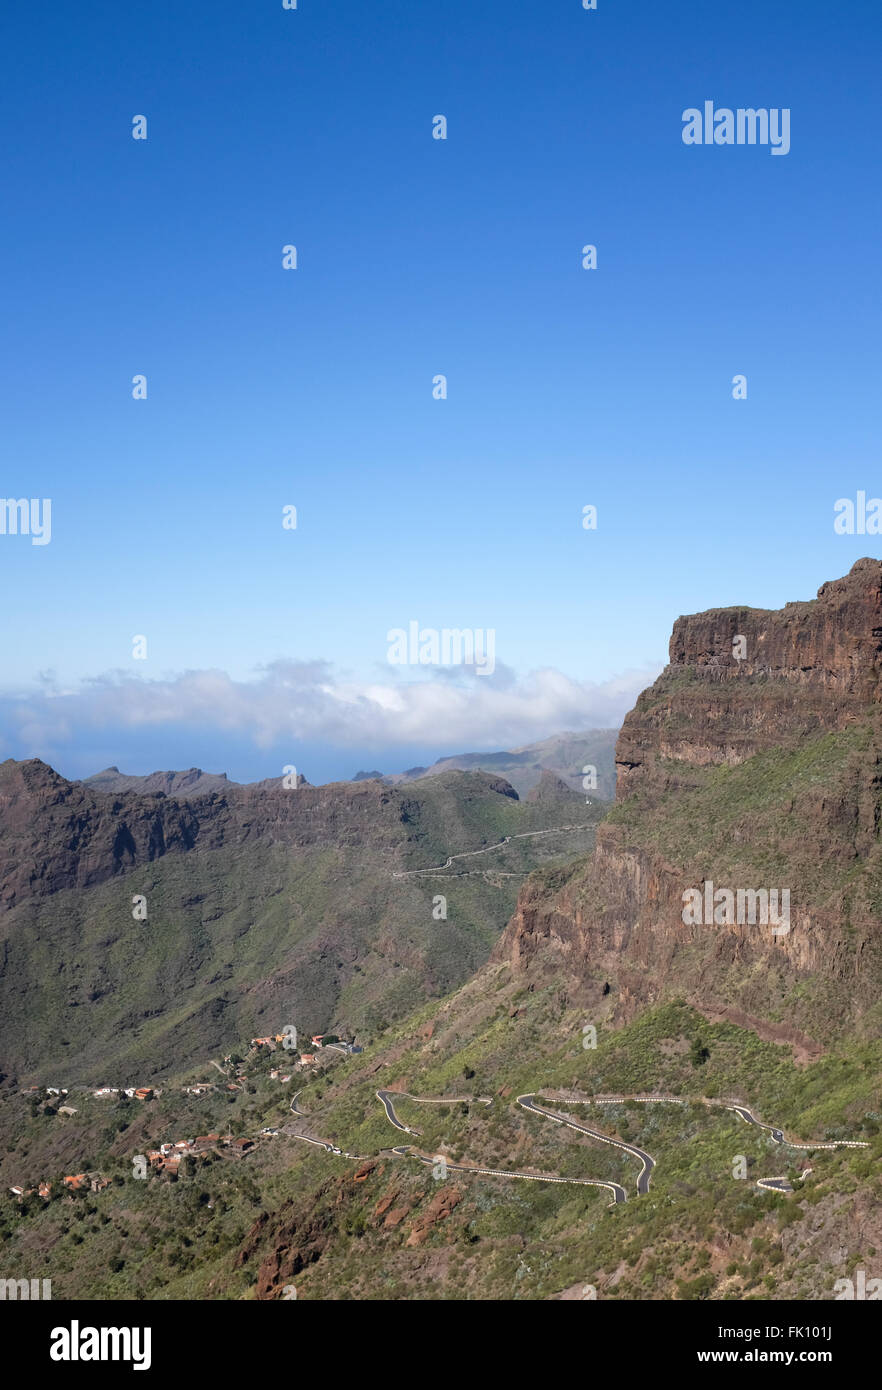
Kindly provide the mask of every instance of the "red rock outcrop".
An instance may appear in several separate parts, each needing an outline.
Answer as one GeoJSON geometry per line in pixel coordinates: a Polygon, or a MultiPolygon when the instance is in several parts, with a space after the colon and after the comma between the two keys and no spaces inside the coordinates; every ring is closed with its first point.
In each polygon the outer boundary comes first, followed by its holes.
{"type": "Polygon", "coordinates": [[[445,1185],[433,1197],[426,1208],[415,1220],[405,1243],[406,1247],[414,1247],[423,1244],[428,1238],[435,1226],[449,1216],[462,1199],[462,1192],[453,1186],[445,1185]]]}

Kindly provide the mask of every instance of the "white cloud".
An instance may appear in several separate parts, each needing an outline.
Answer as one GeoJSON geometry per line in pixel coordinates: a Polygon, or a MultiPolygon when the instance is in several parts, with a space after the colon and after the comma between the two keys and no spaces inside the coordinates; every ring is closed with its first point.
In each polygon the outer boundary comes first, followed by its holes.
{"type": "Polygon", "coordinates": [[[56,688],[44,674],[37,689],[27,697],[0,694],[0,717],[9,735],[35,749],[75,741],[81,734],[103,728],[136,730],[160,726],[199,726],[250,738],[258,748],[267,748],[285,739],[309,740],[343,748],[444,745],[452,750],[498,748],[524,743],[567,729],[616,726],[660,667],[631,670],[603,683],[580,682],[550,667],[519,676],[500,666],[492,677],[446,673],[409,681],[392,675],[366,683],[343,677],[324,662],[278,661],[263,669],[253,680],[239,682],[221,670],[195,670],[153,680],[113,671],[74,688],[56,688]]]}

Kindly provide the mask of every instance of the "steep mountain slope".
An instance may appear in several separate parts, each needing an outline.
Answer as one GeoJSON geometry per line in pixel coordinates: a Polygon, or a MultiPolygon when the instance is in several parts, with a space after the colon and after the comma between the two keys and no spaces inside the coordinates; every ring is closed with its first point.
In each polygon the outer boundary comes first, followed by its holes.
{"type": "Polygon", "coordinates": [[[96,1074],[152,1077],[231,1046],[243,1033],[264,1035],[293,1022],[303,1035],[332,1025],[370,1032],[423,999],[449,990],[482,964],[512,910],[517,884],[538,862],[584,853],[600,811],[561,786],[537,804],[521,804],[507,782],[478,773],[453,773],[398,790],[376,782],[286,789],[281,785],[237,787],[180,800],[162,795],[104,794],[66,781],[40,762],[0,764],[0,1051],[7,1071],[46,1081],[58,1069],[74,1079],[92,1080],[96,1074]],[[521,836],[477,859],[453,864],[435,879],[412,871],[442,865],[449,855],[496,845],[507,836],[521,836]],[[537,836],[524,833],[574,824],[585,828],[537,836]],[[438,894],[447,896],[446,918],[432,907],[438,894]],[[137,916],[136,896],[145,898],[146,921],[137,916]]]}
{"type": "Polygon", "coordinates": [[[515,916],[494,954],[521,970],[538,955],[594,991],[610,981],[622,1020],[644,1005],[683,991],[699,1006],[822,1042],[844,1031],[879,1032],[882,973],[882,851],[882,725],[880,719],[882,628],[882,562],[862,559],[844,579],[823,585],[815,601],[788,605],[780,613],[741,609],[721,610],[678,620],[671,642],[670,664],[627,717],[617,747],[617,804],[599,831],[593,859],[561,875],[536,875],[524,886],[515,916]],[[684,893],[730,890],[790,892],[789,925],[732,920],[722,897],[704,923],[684,925],[684,893]]]}

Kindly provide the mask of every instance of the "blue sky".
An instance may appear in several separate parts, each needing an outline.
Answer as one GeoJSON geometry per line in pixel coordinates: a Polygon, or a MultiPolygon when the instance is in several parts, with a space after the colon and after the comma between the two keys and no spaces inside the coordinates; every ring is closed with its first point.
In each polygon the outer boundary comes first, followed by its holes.
{"type": "Polygon", "coordinates": [[[618,720],[665,660],[671,624],[680,613],[740,603],[776,608],[879,551],[879,537],[834,535],[835,499],[882,492],[878,463],[879,115],[874,99],[882,19],[876,5],[659,3],[563,0],[301,1],[296,12],[270,1],[19,6],[3,23],[4,284],[2,496],[52,498],[52,543],[0,535],[3,653],[0,756],[42,756],[73,777],[112,762],[131,772],[196,763],[249,779],[295,763],[314,781],[618,720]],[[495,630],[497,671],[492,679],[388,666],[386,633],[416,618],[424,626],[495,630]],[[792,150],[683,145],[682,111],[711,99],[717,106],[790,107],[792,150]],[[598,270],[581,269],[583,244],[597,245],[598,270]],[[582,530],[583,505],[598,506],[597,532],[582,530]],[[282,270],[282,246],[297,245],[298,270],[282,270]],[[133,635],[148,636],[148,660],[132,660],[133,635]],[[747,375],[748,400],[732,400],[734,374],[747,375]],[[147,374],[148,399],[132,400],[134,374],[147,374]],[[282,530],[283,505],[298,507],[297,531],[282,530]],[[134,115],[147,116],[148,140],[130,138],[134,115]],[[447,115],[448,140],[432,140],[434,115],[447,115]],[[435,374],[448,376],[448,400],[432,399],[435,374]]]}

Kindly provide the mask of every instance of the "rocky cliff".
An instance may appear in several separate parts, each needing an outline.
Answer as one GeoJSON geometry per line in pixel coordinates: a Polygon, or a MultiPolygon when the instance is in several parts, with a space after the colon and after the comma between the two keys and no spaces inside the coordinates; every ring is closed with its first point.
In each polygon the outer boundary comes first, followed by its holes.
{"type": "Polygon", "coordinates": [[[668,667],[626,718],[617,746],[618,785],[615,809],[598,829],[594,856],[569,875],[535,875],[524,885],[515,914],[494,954],[522,971],[552,961],[579,980],[585,994],[622,1018],[663,997],[682,993],[705,1010],[752,1022],[769,1036],[825,1038],[860,1018],[872,1026],[882,981],[882,712],[880,708],[880,662],[882,658],[882,562],[864,558],[844,578],[821,586],[817,599],[771,611],[735,608],[680,618],[674,626],[668,667]],[[699,924],[684,925],[684,893],[721,891],[789,890],[791,906],[787,923],[740,920],[723,905],[699,924]]]}
{"type": "Polygon", "coordinates": [[[866,558],[858,561],[846,577],[822,585],[814,601],[789,603],[781,610],[731,608],[678,618],[669,645],[669,665],[626,718],[616,748],[617,800],[648,784],[663,790],[666,779],[660,764],[666,759],[694,766],[740,762],[760,750],[778,745],[792,746],[808,734],[845,727],[882,699],[882,561],[866,558]]]}
{"type": "MultiPolygon", "coordinates": [[[[299,849],[328,845],[343,849],[370,844],[378,854],[405,849],[421,809],[420,799],[406,788],[388,788],[378,782],[329,784],[315,789],[299,777],[296,789],[283,787],[281,778],[245,786],[227,784],[222,791],[179,798],[156,793],[94,791],[87,783],[70,783],[42,761],[0,762],[0,910],[68,888],[87,888],[171,854],[200,850],[232,849],[256,841],[299,849]]],[[[499,795],[517,800],[514,790],[501,778],[476,773],[464,778],[456,793],[462,807],[499,795]]]]}

